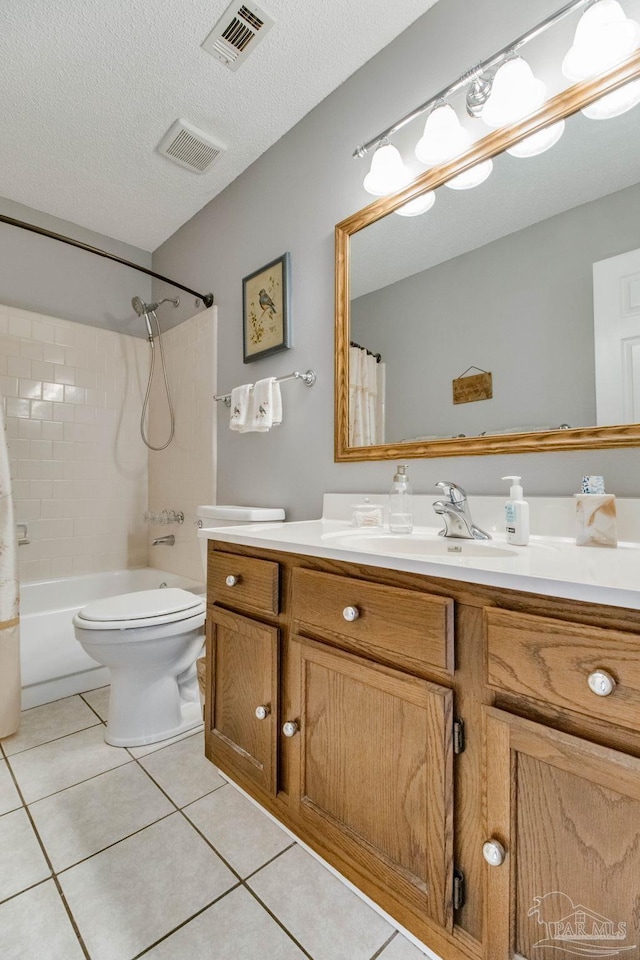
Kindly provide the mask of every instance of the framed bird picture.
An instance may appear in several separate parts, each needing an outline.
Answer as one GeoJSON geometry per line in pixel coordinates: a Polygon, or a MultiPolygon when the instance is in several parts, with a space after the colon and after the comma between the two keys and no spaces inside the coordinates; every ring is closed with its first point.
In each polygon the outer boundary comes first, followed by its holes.
{"type": "Polygon", "coordinates": [[[243,278],[243,338],[244,362],[248,363],[287,349],[291,346],[290,325],[290,255],[288,252],[251,274],[243,278]]]}

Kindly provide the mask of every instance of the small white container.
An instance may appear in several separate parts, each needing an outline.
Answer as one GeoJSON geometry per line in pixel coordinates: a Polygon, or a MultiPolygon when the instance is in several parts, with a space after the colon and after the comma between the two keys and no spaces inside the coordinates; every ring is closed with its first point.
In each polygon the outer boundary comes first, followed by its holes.
{"type": "Polygon", "coordinates": [[[529,541],[530,530],[529,515],[529,505],[523,497],[523,488],[520,482],[522,477],[516,476],[506,476],[501,479],[512,481],[509,498],[505,505],[505,533],[507,542],[516,545],[527,545],[529,541]]]}

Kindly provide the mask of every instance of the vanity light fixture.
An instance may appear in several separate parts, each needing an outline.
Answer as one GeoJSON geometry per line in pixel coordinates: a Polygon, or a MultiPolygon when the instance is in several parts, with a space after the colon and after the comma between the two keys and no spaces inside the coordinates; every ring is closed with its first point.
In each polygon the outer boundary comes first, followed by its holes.
{"type": "MultiPolygon", "coordinates": [[[[640,24],[626,17],[624,12],[617,0],[599,0],[594,5],[587,8],[578,23],[573,44],[562,62],[562,73],[566,78],[575,82],[591,78],[605,71],[632,54],[640,45],[640,24]]],[[[636,81],[606,95],[582,110],[583,114],[592,119],[609,119],[624,113],[640,102],[640,82],[636,81]]]]}
{"type": "Polygon", "coordinates": [[[396,214],[406,217],[412,217],[420,215],[426,212],[432,208],[436,200],[435,191],[429,191],[410,201],[409,201],[395,211],[396,214]]]}
{"type": "MultiPolygon", "coordinates": [[[[493,81],[491,92],[480,114],[483,121],[491,128],[495,128],[516,123],[540,107],[544,102],[546,95],[546,85],[535,77],[528,63],[522,57],[516,56],[507,60],[498,68],[493,81]]],[[[564,131],[565,125],[564,120],[536,133],[506,151],[517,157],[532,157],[542,153],[557,143],[564,131]]]]}
{"type": "MultiPolygon", "coordinates": [[[[466,88],[466,110],[471,118],[481,117],[489,127],[496,128],[515,123],[541,107],[547,94],[544,83],[535,77],[526,61],[516,53],[520,48],[575,11],[585,8],[577,27],[573,44],[562,63],[562,74],[573,83],[590,79],[622,62],[640,47],[640,24],[626,16],[619,0],[573,0],[477,65],[374,138],[355,149],[354,158],[362,157],[375,147],[371,168],[364,181],[364,189],[378,197],[400,190],[410,182],[411,176],[398,151],[388,142],[391,136],[418,117],[429,111],[423,135],[416,146],[416,156],[425,165],[434,166],[452,159],[470,147],[475,137],[463,127],[448,100],[452,95],[466,88]]],[[[601,119],[617,116],[640,102],[640,81],[633,81],[592,103],[582,111],[587,117],[601,119]]],[[[517,157],[530,157],[538,155],[557,143],[564,131],[564,120],[531,135],[508,149],[508,153],[517,157]]],[[[467,189],[482,183],[491,174],[492,162],[487,159],[445,182],[451,189],[467,189]]],[[[421,211],[416,199],[405,204],[404,216],[416,215],[421,211]]]]}
{"type": "MultiPolygon", "coordinates": [[[[436,105],[427,118],[422,138],[418,142],[415,149],[416,157],[428,167],[445,162],[462,153],[470,146],[473,140],[472,134],[462,126],[455,111],[449,104],[443,102],[436,105]]],[[[470,189],[484,182],[492,172],[493,166],[492,161],[488,159],[446,182],[446,186],[455,189],[470,189]]]]}
{"type": "Polygon", "coordinates": [[[382,196],[397,191],[409,183],[412,177],[404,163],[398,149],[384,137],[378,145],[373,156],[370,170],[363,182],[365,190],[375,196],[382,196]]]}

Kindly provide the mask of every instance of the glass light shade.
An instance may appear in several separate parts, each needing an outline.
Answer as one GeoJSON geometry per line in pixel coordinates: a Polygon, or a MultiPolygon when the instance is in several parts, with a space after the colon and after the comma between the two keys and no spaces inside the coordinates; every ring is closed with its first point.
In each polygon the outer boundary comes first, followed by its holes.
{"type": "Polygon", "coordinates": [[[627,112],[640,102],[640,81],[636,80],[600,98],[581,111],[589,119],[609,119],[627,112]]]}
{"type": "Polygon", "coordinates": [[[565,56],[562,65],[562,74],[571,81],[580,81],[602,73],[630,56],[640,44],[640,24],[633,20],[628,19],[617,0],[599,0],[584,12],[577,26],[573,45],[565,56]]]}
{"type": "Polygon", "coordinates": [[[464,152],[472,142],[472,135],[462,127],[455,111],[450,105],[444,104],[433,109],[426,120],[423,136],[418,142],[415,149],[417,159],[429,167],[443,163],[464,152]]]}
{"type": "Polygon", "coordinates": [[[482,120],[489,126],[495,128],[514,123],[536,110],[544,101],[546,90],[545,84],[536,78],[525,60],[518,57],[506,62],[499,68],[493,81],[491,93],[481,113],[482,120]]]}
{"type": "Polygon", "coordinates": [[[402,159],[400,153],[396,147],[387,142],[379,145],[374,152],[369,173],[365,177],[363,183],[364,189],[369,193],[375,196],[383,196],[394,192],[409,183],[412,178],[402,159]]]}
{"type": "Polygon", "coordinates": [[[434,190],[428,192],[408,202],[394,212],[403,217],[411,217],[420,215],[426,212],[432,208],[436,199],[434,190]]]}
{"type": "Polygon", "coordinates": [[[445,186],[452,189],[459,190],[470,189],[483,183],[490,175],[493,169],[493,163],[490,159],[477,164],[466,171],[446,181],[445,186]]]}
{"type": "Polygon", "coordinates": [[[527,158],[539,155],[549,149],[558,142],[565,130],[565,121],[563,120],[531,135],[508,149],[507,153],[519,158],[527,158]]]}

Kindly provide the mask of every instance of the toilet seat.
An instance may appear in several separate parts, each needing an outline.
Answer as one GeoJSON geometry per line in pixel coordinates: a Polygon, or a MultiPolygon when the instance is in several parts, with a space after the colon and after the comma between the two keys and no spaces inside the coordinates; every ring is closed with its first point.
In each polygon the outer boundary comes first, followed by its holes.
{"type": "Polygon", "coordinates": [[[139,591],[96,601],[87,605],[74,616],[73,621],[74,625],[85,630],[132,630],[144,627],[158,626],[186,620],[204,615],[206,607],[204,599],[179,588],[165,588],[145,591],[139,591]]]}

